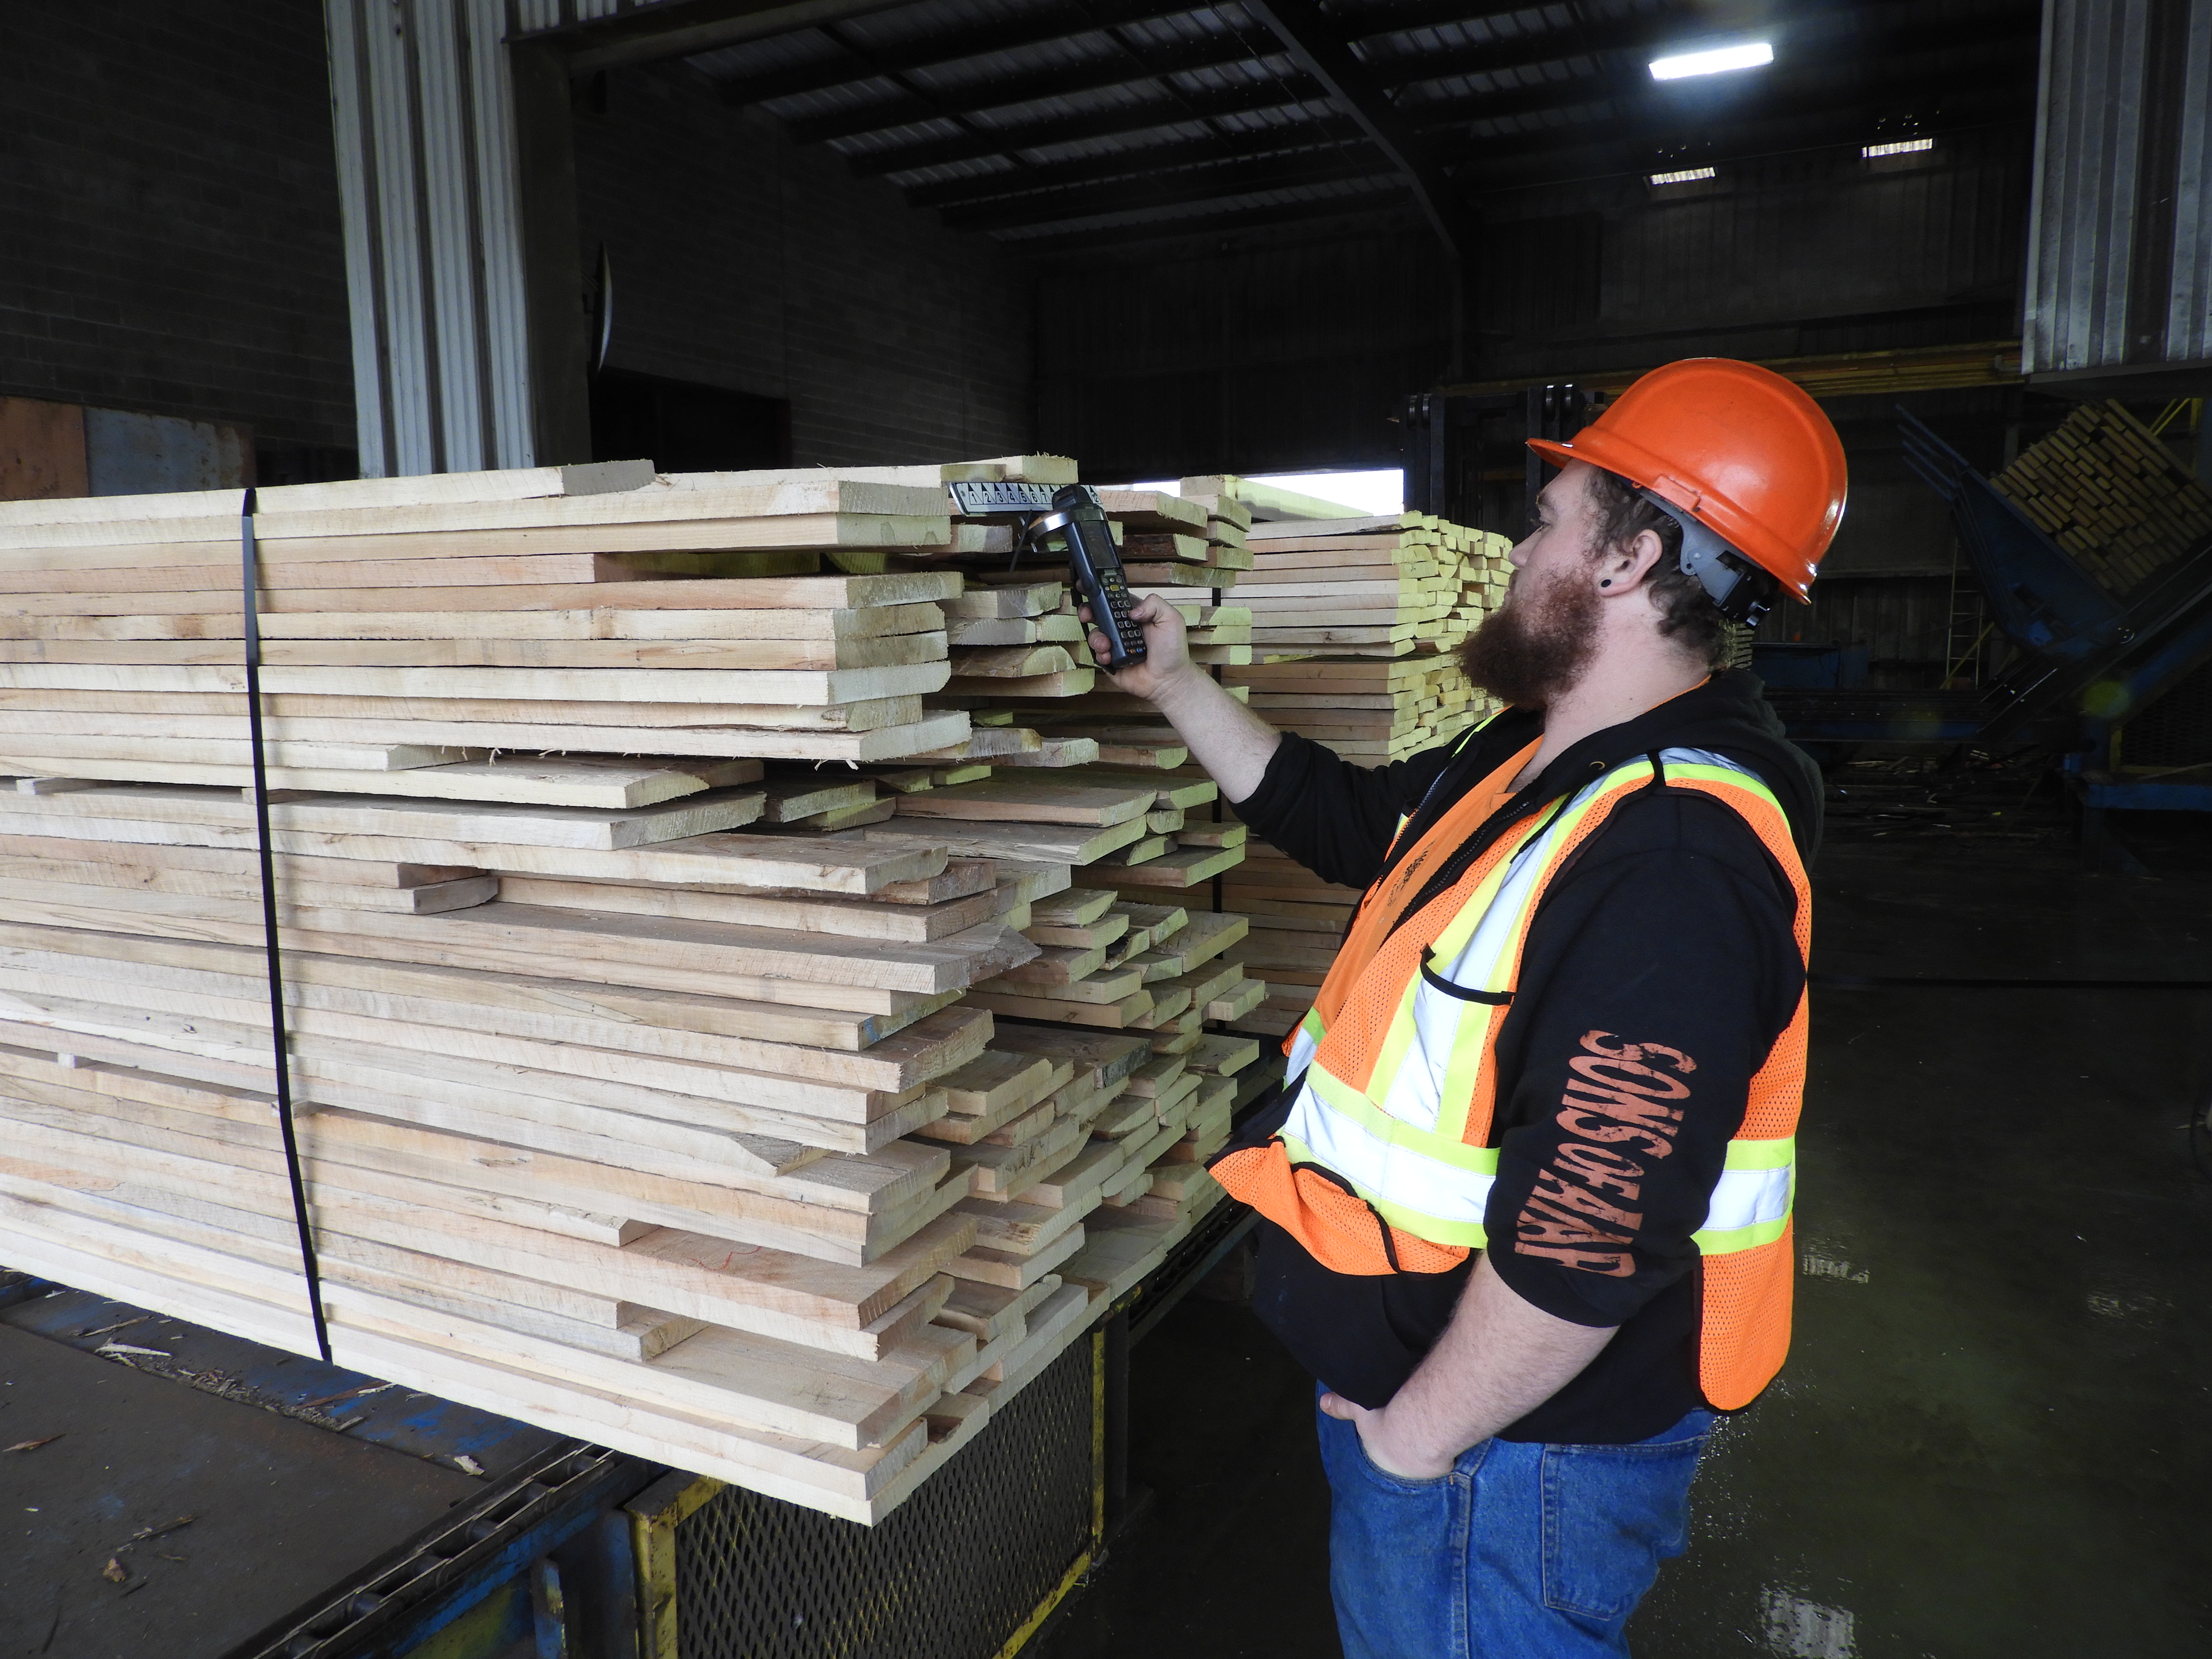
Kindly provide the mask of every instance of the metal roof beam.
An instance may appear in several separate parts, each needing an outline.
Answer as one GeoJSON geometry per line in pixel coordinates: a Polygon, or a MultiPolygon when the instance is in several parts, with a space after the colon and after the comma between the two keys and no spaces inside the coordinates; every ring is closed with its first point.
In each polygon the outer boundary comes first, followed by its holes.
{"type": "Polygon", "coordinates": [[[798,65],[720,83],[723,97],[734,105],[751,105],[825,89],[872,77],[886,70],[902,71],[931,69],[1015,48],[1035,46],[1186,13],[1191,8],[1165,0],[1096,0],[1085,5],[1057,5],[1034,14],[991,24],[969,27],[872,51],[872,70],[848,58],[798,65]]]}
{"type": "Polygon", "coordinates": [[[1309,124],[1297,130],[1303,141],[1292,148],[1279,132],[1270,131],[1187,140],[907,188],[904,197],[910,206],[941,210],[1011,197],[1125,178],[1164,176],[1185,167],[1312,149],[1322,145],[1362,147],[1364,140],[1354,124],[1340,117],[1329,122],[1309,124]]]}
{"type": "Polygon", "coordinates": [[[610,69],[690,56],[730,46],[893,9],[910,0],[659,0],[603,18],[511,34],[509,43],[538,42],[562,52],[571,76],[580,76],[610,69]]]}
{"type": "Polygon", "coordinates": [[[1340,25],[1311,0],[1242,0],[1245,9],[1278,36],[1294,64],[1324,87],[1401,174],[1431,225],[1452,258],[1457,260],[1474,247],[1472,225],[1451,182],[1427,141],[1394,106],[1386,90],[1346,44],[1340,25]]]}
{"type": "Polygon", "coordinates": [[[1327,149],[1300,156],[1269,156],[1068,188],[945,210],[941,217],[948,228],[986,230],[1046,223],[1323,183],[1390,175],[1387,162],[1357,159],[1340,150],[1327,149]]]}
{"type": "Polygon", "coordinates": [[[860,176],[878,176],[979,158],[985,155],[1147,131],[1186,123],[1318,100],[1325,94],[1301,74],[1290,79],[1184,94],[1179,99],[991,129],[988,142],[965,135],[850,156],[848,163],[860,176]]]}
{"type": "Polygon", "coordinates": [[[1388,213],[1402,221],[1401,228],[1413,234],[1426,234],[1399,177],[1378,174],[1371,191],[1235,210],[1030,237],[1000,238],[1001,246],[1029,256],[1044,258],[1093,248],[1121,248],[1171,238],[1213,237],[1234,231],[1334,219],[1344,219],[1388,213]]]}
{"type": "MultiPolygon", "coordinates": [[[[1259,55],[1250,42],[1233,36],[1219,36],[1156,51],[1140,61],[1121,55],[1073,70],[1056,69],[1042,81],[994,82],[987,92],[980,89],[969,113],[1030,103],[1044,97],[1055,97],[1155,81],[1165,76],[1249,62],[1259,55]]],[[[812,118],[799,118],[786,124],[795,142],[827,143],[933,119],[935,107],[911,96],[812,118]]]]}

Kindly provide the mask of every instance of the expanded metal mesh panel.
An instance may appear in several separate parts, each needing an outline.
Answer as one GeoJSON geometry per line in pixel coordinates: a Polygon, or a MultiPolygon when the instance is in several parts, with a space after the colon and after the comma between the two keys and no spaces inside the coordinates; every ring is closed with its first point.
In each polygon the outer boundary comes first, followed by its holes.
{"type": "Polygon", "coordinates": [[[678,1648],[682,1659],[991,1659],[1046,1598],[1091,1540],[1095,1488],[1093,1342],[1080,1340],[887,1520],[871,1528],[732,1486],[722,1492],[680,1523],[676,1534],[678,1648]]]}

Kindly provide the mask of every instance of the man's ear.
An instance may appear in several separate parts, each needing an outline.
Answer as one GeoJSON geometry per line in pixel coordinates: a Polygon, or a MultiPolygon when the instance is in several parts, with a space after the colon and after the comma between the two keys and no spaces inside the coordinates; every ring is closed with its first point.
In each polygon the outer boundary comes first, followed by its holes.
{"type": "Polygon", "coordinates": [[[1601,585],[1613,594],[1626,594],[1647,582],[1665,552],[1664,544],[1656,530],[1647,527],[1606,555],[1600,563],[1601,585]]]}

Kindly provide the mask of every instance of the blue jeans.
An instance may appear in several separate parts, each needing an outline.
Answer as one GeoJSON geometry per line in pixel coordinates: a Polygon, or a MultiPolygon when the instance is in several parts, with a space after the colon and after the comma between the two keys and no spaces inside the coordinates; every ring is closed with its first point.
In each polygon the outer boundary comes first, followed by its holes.
{"type": "Polygon", "coordinates": [[[1626,1622],[1665,1561],[1686,1548],[1689,1487],[1715,1414],[1700,1408],[1653,1438],[1628,1445],[1569,1445],[1484,1441],[1462,1454],[1448,1476],[1409,1482],[1380,1470],[1365,1454],[1354,1425],[1317,1413],[1322,1456],[1332,1490],[1331,1589],[1346,1659],[1583,1659],[1626,1655],[1626,1622]]]}

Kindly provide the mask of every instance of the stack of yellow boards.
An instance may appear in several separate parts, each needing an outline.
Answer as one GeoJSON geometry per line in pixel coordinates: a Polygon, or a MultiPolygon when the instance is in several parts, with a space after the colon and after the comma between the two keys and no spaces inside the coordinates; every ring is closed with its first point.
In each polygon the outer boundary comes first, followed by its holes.
{"type": "Polygon", "coordinates": [[[1386,516],[1269,522],[1253,526],[1248,544],[1255,565],[1239,578],[1238,605],[1251,612],[1257,656],[1328,654],[1390,658],[1422,651],[1447,652],[1477,625],[1510,577],[1504,538],[1411,512],[1386,516]]]}
{"type": "MultiPolygon", "coordinates": [[[[944,613],[962,594],[957,573],[816,574],[951,534],[928,478],[653,477],[618,467],[385,481],[263,491],[258,505],[272,829],[296,1119],[333,1354],[343,1364],[864,1522],[887,1513],[1195,1220],[1212,1198],[1194,1160],[1226,1121],[1164,1064],[1215,1080],[1250,1065],[1244,1039],[1152,1027],[994,1024],[1002,988],[1052,952],[1024,931],[1144,925],[1153,970],[1194,1002],[1221,933],[1131,908],[1117,880],[1076,900],[1060,846],[975,853],[977,824],[892,835],[875,779],[784,770],[788,761],[890,761],[968,742],[968,714],[921,705],[951,674],[944,613]]],[[[0,525],[16,559],[0,703],[13,720],[0,760],[0,1262],[298,1351],[313,1344],[278,1122],[241,677],[238,492],[0,507],[0,525]]]]}
{"type": "Polygon", "coordinates": [[[2116,400],[2081,405],[2049,436],[2025,451],[1992,482],[2114,595],[2128,596],[2212,536],[2212,490],[2189,472],[2154,433],[2116,400]]]}

